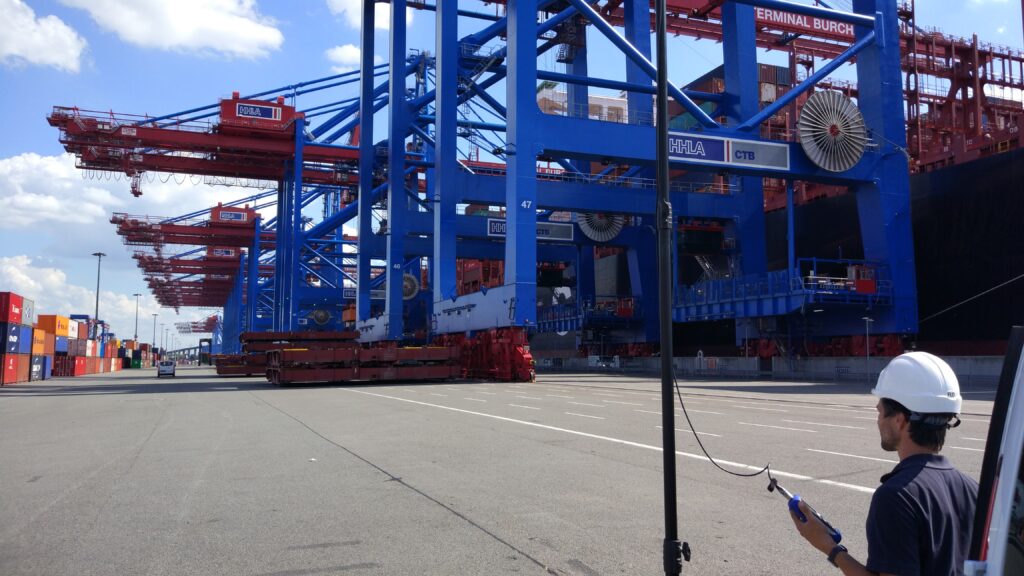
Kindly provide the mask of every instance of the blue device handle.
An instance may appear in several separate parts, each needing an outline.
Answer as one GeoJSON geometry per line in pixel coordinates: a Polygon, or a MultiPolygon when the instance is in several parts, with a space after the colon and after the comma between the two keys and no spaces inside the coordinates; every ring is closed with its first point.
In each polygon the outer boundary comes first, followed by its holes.
{"type": "MultiPolygon", "coordinates": [[[[838,544],[842,538],[841,532],[824,519],[823,516],[808,504],[805,503],[813,515],[825,525],[832,539],[838,544]]],[[[801,500],[800,494],[795,494],[789,501],[788,506],[792,513],[802,522],[807,523],[807,518],[800,508],[799,503],[801,500]]]]}

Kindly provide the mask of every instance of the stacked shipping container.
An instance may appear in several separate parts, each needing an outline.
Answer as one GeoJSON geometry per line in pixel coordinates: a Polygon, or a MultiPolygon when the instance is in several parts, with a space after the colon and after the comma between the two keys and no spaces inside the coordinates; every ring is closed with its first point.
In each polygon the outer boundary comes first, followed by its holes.
{"type": "Polygon", "coordinates": [[[32,372],[33,332],[31,325],[34,318],[34,304],[13,292],[1,292],[0,297],[0,333],[4,337],[3,346],[0,350],[0,361],[2,365],[0,372],[0,385],[29,381],[32,372]]]}
{"type": "Polygon", "coordinates": [[[104,334],[104,327],[84,317],[85,322],[58,315],[41,315],[36,323],[34,302],[11,292],[0,292],[0,334],[3,338],[3,345],[0,349],[0,385],[47,379],[53,376],[81,376],[122,370],[124,352],[120,349],[121,341],[104,334]],[[103,336],[99,339],[88,337],[97,333],[103,336]]]}

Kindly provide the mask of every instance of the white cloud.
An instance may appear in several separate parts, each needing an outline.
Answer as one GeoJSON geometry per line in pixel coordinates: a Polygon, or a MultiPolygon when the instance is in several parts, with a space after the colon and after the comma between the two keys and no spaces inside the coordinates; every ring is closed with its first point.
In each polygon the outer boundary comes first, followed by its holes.
{"type": "Polygon", "coordinates": [[[60,0],[63,4],[85,10],[100,27],[116,34],[125,42],[148,48],[245,58],[265,57],[272,51],[279,49],[284,40],[283,35],[276,27],[273,20],[259,13],[253,0],[60,0]]]}
{"type": "MultiPolygon", "coordinates": [[[[328,60],[334,64],[332,71],[340,74],[358,69],[360,64],[361,48],[352,44],[346,44],[333,47],[325,51],[325,55],[328,60]]],[[[375,64],[380,64],[383,60],[380,56],[375,55],[373,60],[375,64]]]]}
{"type": "MultiPolygon", "coordinates": [[[[362,2],[371,0],[327,0],[328,7],[332,14],[343,16],[350,27],[361,30],[362,22],[362,2]]],[[[375,8],[374,25],[375,29],[388,30],[390,25],[391,4],[376,3],[375,8]]],[[[413,13],[412,9],[406,9],[406,26],[411,26],[413,22],[413,13]]]]}
{"type": "Polygon", "coordinates": [[[19,0],[0,0],[0,14],[4,14],[5,23],[0,28],[0,63],[7,65],[29,64],[53,67],[63,71],[77,73],[80,69],[80,59],[88,43],[74,30],[53,14],[37,19],[34,10],[19,0]]]}
{"type": "Polygon", "coordinates": [[[21,229],[43,224],[88,224],[97,222],[105,218],[111,209],[123,205],[123,201],[115,196],[109,187],[104,187],[98,182],[83,181],[74,164],[74,158],[70,155],[45,157],[34,153],[27,153],[0,160],[0,212],[5,215],[0,221],[0,228],[21,229]]]}
{"type": "MultiPolygon", "coordinates": [[[[122,174],[107,172],[87,172],[100,179],[83,179],[83,171],[76,169],[74,155],[41,156],[32,152],[0,159],[0,213],[5,215],[0,221],[0,229],[24,229],[55,224],[90,225],[106,223],[113,212],[169,217],[213,207],[219,202],[226,202],[254,195],[261,190],[207,185],[198,177],[152,173],[144,173],[141,186],[143,194],[141,198],[131,197],[128,179],[122,174]]],[[[267,219],[273,210],[264,210],[260,213],[267,219]]]]}
{"type": "MultiPolygon", "coordinates": [[[[94,315],[96,289],[69,283],[64,271],[37,261],[26,255],[0,256],[0,290],[14,292],[34,301],[37,314],[83,314],[94,315]]],[[[100,317],[111,326],[111,330],[121,339],[133,338],[135,332],[136,298],[131,294],[100,288],[100,317]]],[[[138,329],[140,340],[148,342],[153,339],[153,313],[158,314],[158,322],[166,324],[203,319],[210,315],[210,310],[182,309],[182,314],[176,314],[173,310],[161,308],[152,295],[145,292],[139,300],[138,315],[138,329]]],[[[179,336],[176,341],[194,343],[198,336],[179,336]]]]}

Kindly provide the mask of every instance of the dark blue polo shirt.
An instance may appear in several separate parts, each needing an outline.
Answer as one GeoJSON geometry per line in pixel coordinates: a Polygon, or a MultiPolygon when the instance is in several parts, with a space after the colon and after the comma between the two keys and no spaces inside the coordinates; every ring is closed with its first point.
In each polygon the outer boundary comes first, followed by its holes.
{"type": "Polygon", "coordinates": [[[941,455],[919,454],[904,459],[888,474],[881,477],[882,484],[873,496],[866,524],[868,547],[867,569],[879,573],[888,573],[903,576],[933,576],[962,574],[964,561],[968,554],[978,490],[977,482],[958,471],[941,455]]]}

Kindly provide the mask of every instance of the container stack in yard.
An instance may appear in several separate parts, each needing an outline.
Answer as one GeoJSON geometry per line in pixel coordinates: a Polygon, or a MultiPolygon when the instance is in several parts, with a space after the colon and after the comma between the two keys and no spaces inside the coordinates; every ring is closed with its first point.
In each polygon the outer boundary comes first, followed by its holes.
{"type": "Polygon", "coordinates": [[[124,347],[119,350],[119,358],[124,369],[134,369],[149,368],[154,366],[157,358],[152,349],[150,344],[128,340],[123,343],[124,347]]]}
{"type": "Polygon", "coordinates": [[[0,297],[0,331],[4,338],[3,348],[0,352],[3,367],[0,371],[0,384],[4,385],[29,381],[32,370],[33,331],[31,325],[34,313],[32,301],[27,301],[21,296],[11,292],[1,292],[0,297]]]}
{"type": "Polygon", "coordinates": [[[81,322],[62,315],[40,315],[36,319],[33,302],[14,293],[0,293],[0,315],[4,321],[2,329],[6,338],[4,346],[2,384],[8,384],[49,379],[53,376],[80,376],[121,370],[117,352],[120,342],[111,335],[102,333],[103,325],[99,323],[81,322]],[[92,334],[102,334],[102,339],[88,338],[92,334]]]}

